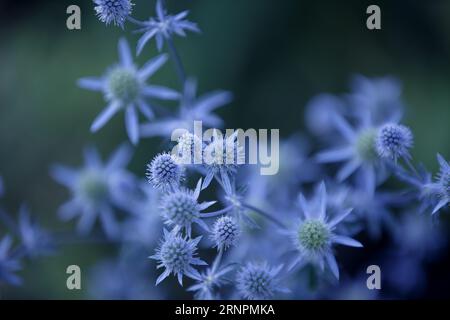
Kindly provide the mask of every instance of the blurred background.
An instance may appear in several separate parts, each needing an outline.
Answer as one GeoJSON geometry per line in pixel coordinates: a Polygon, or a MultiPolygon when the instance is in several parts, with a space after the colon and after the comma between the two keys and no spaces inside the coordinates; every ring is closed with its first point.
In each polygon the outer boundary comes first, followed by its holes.
{"type": "MultiPolygon", "coordinates": [[[[306,130],[303,117],[305,104],[314,96],[323,92],[338,94],[349,92],[349,81],[354,74],[376,77],[390,75],[397,77],[403,84],[403,98],[407,106],[404,123],[413,129],[415,137],[414,158],[421,161],[433,172],[437,171],[436,153],[440,152],[447,160],[450,154],[450,1],[376,1],[222,0],[218,1],[202,0],[180,1],[168,0],[171,13],[190,9],[189,20],[197,22],[202,31],[201,35],[194,34],[174,40],[188,72],[198,79],[200,93],[219,88],[232,91],[235,98],[231,104],[218,112],[230,128],[279,128],[282,138],[306,130]],[[382,30],[371,31],[366,28],[366,7],[374,2],[382,9],[382,30]]],[[[10,212],[16,213],[21,202],[27,203],[43,225],[52,230],[73,230],[73,224],[57,221],[56,208],[67,199],[67,192],[50,178],[48,167],[57,162],[79,167],[82,161],[82,147],[94,143],[105,157],[121,142],[126,140],[122,114],[113,118],[111,123],[94,135],[89,132],[91,122],[104,105],[103,96],[84,91],[76,86],[76,79],[85,76],[102,74],[109,65],[117,60],[117,40],[124,34],[131,43],[135,44],[139,36],[129,32],[134,28],[128,23],[124,30],[100,23],[95,16],[92,1],[24,1],[1,0],[0,7],[0,174],[4,180],[6,194],[1,204],[10,212]],[[72,4],[80,5],[82,15],[82,29],[71,31],[66,28],[66,7],[72,4]]],[[[86,290],[68,291],[65,286],[67,265],[78,264],[85,271],[101,257],[109,257],[114,250],[108,245],[84,246],[80,244],[64,247],[59,254],[31,262],[20,274],[26,284],[20,288],[0,287],[0,297],[21,298],[86,298],[86,290]]],[[[424,290],[419,297],[449,297],[448,257],[445,253],[441,259],[428,267],[424,290]]],[[[143,176],[145,163],[162,147],[159,139],[143,139],[136,151],[129,169],[139,176],[143,176]]],[[[179,89],[172,64],[155,73],[154,82],[179,89]]],[[[154,14],[154,0],[135,0],[134,17],[142,20],[154,14]]],[[[146,47],[137,61],[141,64],[157,53],[154,44],[146,47]]],[[[0,238],[4,230],[0,228],[0,238]]]]}

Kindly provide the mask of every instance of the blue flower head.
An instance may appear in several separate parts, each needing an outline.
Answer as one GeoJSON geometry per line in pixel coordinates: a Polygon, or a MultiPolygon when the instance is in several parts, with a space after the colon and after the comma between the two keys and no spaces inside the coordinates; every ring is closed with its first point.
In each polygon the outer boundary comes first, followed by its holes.
{"type": "Polygon", "coordinates": [[[121,145],[114,153],[106,164],[103,164],[98,153],[95,149],[91,148],[86,149],[85,154],[85,166],[78,170],[58,165],[54,166],[51,171],[52,176],[56,181],[65,186],[71,191],[73,198],[60,207],[59,214],[63,220],[68,220],[80,215],[78,226],[78,232],[85,234],[91,230],[97,218],[100,220],[103,229],[108,236],[113,237],[118,235],[118,226],[114,214],[113,208],[118,208],[122,207],[125,200],[123,196],[128,186],[132,183],[133,177],[124,169],[131,157],[131,151],[128,145],[121,145]]]}
{"type": "Polygon", "coordinates": [[[129,0],[93,0],[96,6],[94,8],[96,12],[97,17],[104,23],[108,26],[112,21],[114,25],[119,26],[123,28],[123,26],[127,18],[131,15],[133,3],[129,0]]]}
{"type": "Polygon", "coordinates": [[[362,117],[354,129],[341,115],[335,115],[333,119],[339,134],[343,137],[343,143],[338,147],[333,147],[327,150],[320,152],[316,157],[320,163],[333,163],[342,162],[344,163],[337,173],[337,178],[340,183],[345,180],[356,171],[358,176],[363,176],[366,181],[366,185],[370,188],[374,189],[377,181],[383,179],[384,167],[377,152],[376,148],[377,128],[373,125],[368,112],[365,117],[362,117]]]}
{"type": "Polygon", "coordinates": [[[154,158],[147,166],[147,171],[146,173],[148,181],[156,188],[164,190],[173,190],[179,187],[179,185],[183,178],[183,168],[171,154],[167,153],[161,153],[154,158]]]}
{"type": "Polygon", "coordinates": [[[217,135],[217,130],[214,130],[212,140],[204,147],[203,154],[203,161],[206,172],[205,180],[202,188],[206,188],[215,176],[221,184],[223,188],[228,194],[232,194],[232,183],[231,178],[236,173],[239,166],[245,163],[245,154],[243,146],[238,142],[237,135],[238,131],[231,135],[222,137],[217,135]]]}
{"type": "Polygon", "coordinates": [[[155,37],[158,51],[161,51],[163,46],[164,40],[171,37],[175,34],[183,37],[186,35],[186,31],[199,32],[200,31],[196,24],[185,19],[189,12],[185,11],[179,13],[175,15],[168,15],[161,0],[157,0],[156,7],[156,12],[157,16],[146,21],[142,22],[138,22],[136,23],[142,27],[135,32],[142,32],[144,33],[138,42],[137,49],[137,53],[140,54],[145,45],[153,38],[155,37]]]}
{"type": "Polygon", "coordinates": [[[119,49],[120,63],[113,67],[101,78],[83,78],[78,81],[78,85],[85,89],[104,92],[103,93],[108,103],[107,107],[98,115],[91,126],[91,131],[95,132],[102,128],[115,114],[122,110],[125,112],[125,125],[129,139],[133,144],[137,144],[139,139],[139,125],[137,109],[148,119],[153,119],[154,115],[151,106],[146,102],[145,98],[153,98],[165,100],[173,100],[178,99],[179,95],[176,91],[165,87],[154,85],[150,85],[146,83],[147,79],[153,75],[167,60],[167,55],[162,55],[158,56],[149,61],[139,70],[134,65],[128,42],[123,38],[119,40],[119,49]]]}
{"type": "Polygon", "coordinates": [[[346,236],[336,234],[335,230],[337,225],[351,213],[352,209],[348,209],[335,216],[330,220],[328,220],[327,211],[327,195],[325,185],[322,181],[318,188],[315,198],[308,202],[301,193],[299,199],[300,205],[304,216],[295,227],[294,229],[289,232],[294,246],[296,248],[297,256],[290,265],[290,270],[298,266],[302,266],[307,263],[318,265],[322,271],[326,263],[335,277],[339,279],[339,269],[332,250],[333,244],[340,244],[353,247],[362,247],[361,243],[353,239],[346,236]]]}
{"type": "Polygon", "coordinates": [[[250,262],[243,266],[238,273],[236,281],[237,281],[237,288],[241,296],[246,299],[253,300],[264,300],[273,298],[276,294],[281,292],[286,293],[290,291],[281,286],[279,276],[284,265],[280,265],[276,267],[271,267],[266,263],[258,264],[250,262]]]}
{"type": "Polygon", "coordinates": [[[165,268],[164,272],[160,275],[156,281],[156,286],[172,273],[177,277],[178,281],[182,286],[182,279],[184,275],[194,279],[200,278],[200,275],[196,269],[194,269],[193,265],[208,265],[204,261],[196,257],[197,246],[201,239],[201,236],[193,239],[181,236],[178,228],[175,228],[170,232],[164,229],[164,238],[157,249],[155,255],[150,256],[150,258],[159,261],[157,268],[165,268]]]}
{"type": "Polygon", "coordinates": [[[208,226],[201,219],[201,211],[209,207],[215,203],[215,201],[199,203],[198,198],[200,194],[201,182],[200,178],[194,191],[185,188],[181,188],[165,195],[161,200],[160,211],[163,218],[166,224],[180,228],[185,230],[188,235],[190,236],[193,222],[197,224],[205,230],[209,231],[208,226]]]}
{"type": "Polygon", "coordinates": [[[443,208],[448,207],[450,200],[450,166],[448,162],[438,153],[437,158],[440,166],[440,170],[435,182],[431,184],[432,191],[437,194],[439,201],[434,208],[432,213],[434,214],[443,208]]]}
{"type": "Polygon", "coordinates": [[[409,150],[413,144],[413,136],[409,128],[402,125],[394,124],[390,123],[382,126],[378,131],[376,139],[376,148],[379,156],[383,158],[390,158],[396,161],[399,157],[409,159],[410,157],[409,150]]]}
{"type": "Polygon", "coordinates": [[[21,269],[20,263],[17,259],[12,256],[11,252],[12,240],[10,236],[5,236],[0,242],[0,284],[5,283],[13,285],[20,285],[23,281],[14,273],[21,269]]]}
{"type": "Polygon", "coordinates": [[[226,250],[231,246],[235,246],[241,232],[240,227],[238,223],[234,217],[230,216],[225,216],[218,218],[214,224],[212,231],[211,238],[214,242],[216,247],[220,250],[226,250]]]}

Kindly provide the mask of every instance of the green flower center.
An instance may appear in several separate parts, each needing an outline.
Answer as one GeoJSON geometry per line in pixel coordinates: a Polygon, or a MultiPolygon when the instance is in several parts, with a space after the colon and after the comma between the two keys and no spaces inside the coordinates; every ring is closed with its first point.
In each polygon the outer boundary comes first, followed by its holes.
{"type": "Polygon", "coordinates": [[[78,182],[78,189],[82,196],[84,198],[94,202],[99,202],[106,199],[108,195],[108,186],[105,177],[102,173],[96,171],[88,170],[80,175],[78,182]]]}
{"type": "Polygon", "coordinates": [[[298,239],[301,245],[305,248],[309,250],[315,251],[323,249],[327,245],[330,238],[330,233],[328,229],[324,223],[316,220],[310,220],[312,221],[307,221],[302,224],[298,232],[298,239]]]}
{"type": "Polygon", "coordinates": [[[140,84],[135,71],[127,68],[119,67],[113,70],[112,70],[108,77],[108,93],[112,98],[117,99],[125,103],[131,102],[137,98],[139,94],[140,90],[140,84]]]}
{"type": "Polygon", "coordinates": [[[378,156],[375,147],[375,142],[377,133],[375,129],[367,129],[360,133],[356,141],[355,147],[357,152],[361,159],[367,161],[371,161],[375,160],[378,156]]]}

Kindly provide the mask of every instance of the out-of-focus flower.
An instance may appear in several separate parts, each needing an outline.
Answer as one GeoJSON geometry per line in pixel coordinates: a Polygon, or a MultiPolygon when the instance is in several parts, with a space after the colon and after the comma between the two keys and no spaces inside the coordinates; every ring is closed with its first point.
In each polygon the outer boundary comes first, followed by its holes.
{"type": "Polygon", "coordinates": [[[182,129],[192,133],[194,128],[194,121],[202,121],[202,128],[218,128],[223,126],[223,120],[216,115],[212,113],[216,109],[225,105],[231,102],[232,96],[230,92],[219,90],[210,92],[196,98],[197,84],[193,79],[188,79],[185,83],[181,102],[177,114],[163,118],[141,125],[140,132],[142,137],[150,137],[159,136],[165,138],[169,138],[175,129],[182,129]]]}
{"type": "Polygon", "coordinates": [[[80,216],[77,227],[79,232],[85,234],[91,231],[96,220],[98,218],[106,234],[110,237],[114,237],[118,235],[119,229],[114,214],[114,207],[119,208],[123,206],[124,199],[123,195],[129,184],[132,184],[132,176],[127,172],[125,168],[129,161],[131,156],[131,148],[127,145],[121,145],[114,153],[107,162],[103,164],[97,151],[93,148],[87,148],[84,155],[85,159],[85,166],[79,169],[74,169],[59,165],[55,165],[51,170],[51,174],[56,181],[65,186],[71,191],[73,198],[60,207],[59,214],[62,219],[67,220],[80,216]]]}
{"type": "Polygon", "coordinates": [[[164,272],[160,275],[156,281],[156,286],[172,273],[176,276],[180,285],[182,285],[183,274],[193,279],[198,279],[201,277],[197,270],[192,265],[208,265],[204,261],[196,257],[197,246],[201,239],[201,236],[193,239],[181,236],[178,232],[178,228],[175,228],[170,232],[164,229],[164,237],[156,251],[155,255],[150,256],[150,258],[158,261],[158,268],[165,268],[164,272]]]}
{"type": "Polygon", "coordinates": [[[165,100],[175,100],[179,98],[179,93],[171,89],[157,85],[150,85],[145,82],[167,61],[167,55],[162,55],[158,56],[147,62],[141,69],[137,69],[133,62],[132,55],[128,44],[126,40],[123,38],[119,40],[119,52],[120,62],[106,72],[104,76],[100,78],[83,78],[78,80],[78,85],[85,89],[104,92],[103,93],[108,103],[107,107],[100,113],[94,121],[91,127],[91,131],[95,132],[102,128],[116,113],[122,110],[125,112],[125,124],[128,136],[130,140],[133,144],[137,144],[139,140],[139,132],[138,109],[148,120],[153,119],[154,115],[151,106],[145,100],[145,98],[153,98],[165,100]]]}
{"type": "Polygon", "coordinates": [[[390,76],[378,78],[368,78],[357,74],[353,79],[351,83],[352,91],[350,95],[348,96],[350,104],[353,108],[355,114],[363,114],[368,110],[370,111],[371,117],[375,125],[379,125],[387,121],[385,119],[392,119],[397,121],[402,117],[404,106],[401,98],[402,90],[401,83],[395,78],[390,76]]]}
{"type": "Polygon", "coordinates": [[[305,119],[307,128],[314,134],[320,137],[324,137],[333,132],[334,129],[333,118],[335,114],[342,114],[344,105],[343,101],[337,97],[333,95],[329,94],[321,94],[314,97],[308,102],[306,106],[305,119]]]}
{"type": "Polygon", "coordinates": [[[200,32],[200,31],[196,23],[191,22],[185,19],[189,12],[190,11],[184,11],[174,15],[171,15],[167,13],[162,0],[157,0],[156,7],[156,17],[152,17],[147,21],[135,21],[141,27],[135,32],[144,33],[138,42],[137,47],[138,56],[146,44],[153,38],[155,38],[158,51],[161,51],[165,40],[170,38],[175,34],[182,37],[186,36],[186,31],[196,32],[200,32]]]}
{"type": "Polygon", "coordinates": [[[376,139],[376,148],[379,156],[383,158],[388,158],[392,159],[396,161],[399,158],[411,159],[409,151],[413,144],[413,136],[411,130],[405,126],[396,124],[389,123],[384,125],[378,129],[378,133],[376,139]]]}
{"type": "Polygon", "coordinates": [[[97,17],[104,23],[108,26],[112,21],[114,25],[122,27],[129,16],[131,15],[133,4],[130,0],[93,0],[96,6],[94,8],[96,12],[97,17]]]}
{"type": "Polygon", "coordinates": [[[27,256],[36,257],[49,254],[53,252],[54,246],[53,240],[50,234],[39,226],[36,222],[32,220],[29,210],[24,204],[20,209],[19,216],[18,230],[21,241],[21,244],[27,256]]]}
{"type": "Polygon", "coordinates": [[[358,170],[358,175],[363,176],[368,187],[374,189],[380,177],[376,176],[383,176],[384,170],[383,164],[380,160],[376,148],[377,129],[372,124],[368,114],[354,129],[342,116],[335,116],[334,121],[338,131],[344,139],[343,144],[339,147],[329,149],[318,153],[316,157],[319,162],[324,163],[344,162],[344,164],[337,173],[337,179],[341,182],[348,178],[352,174],[358,170]]]}
{"type": "Polygon", "coordinates": [[[271,267],[265,262],[259,264],[250,262],[243,266],[238,273],[236,281],[236,285],[240,295],[245,299],[254,300],[270,299],[279,293],[287,293],[290,291],[280,284],[280,273],[283,268],[283,265],[279,265],[275,267],[271,267]]]}
{"type": "Polygon", "coordinates": [[[194,191],[183,188],[176,190],[163,196],[160,203],[160,212],[166,224],[172,226],[177,227],[180,229],[184,229],[190,237],[193,222],[197,224],[205,230],[209,231],[208,225],[202,221],[201,211],[205,210],[216,202],[216,201],[198,203],[198,199],[201,189],[201,180],[200,178],[194,191]]]}
{"type": "Polygon", "coordinates": [[[8,235],[3,237],[3,238],[0,242],[0,284],[4,282],[8,284],[17,286],[21,284],[22,280],[14,273],[22,268],[21,267],[20,262],[16,258],[12,256],[11,248],[12,244],[12,238],[8,235]]]}
{"type": "Polygon", "coordinates": [[[336,234],[335,229],[337,225],[351,213],[352,209],[348,209],[342,212],[329,221],[326,209],[327,207],[327,197],[325,185],[323,182],[319,185],[316,195],[311,201],[307,202],[301,193],[299,199],[300,205],[304,216],[289,233],[295,249],[296,256],[288,269],[292,269],[310,263],[317,265],[323,270],[326,263],[335,277],[339,279],[339,271],[337,263],[332,250],[334,244],[339,244],[352,247],[362,247],[361,243],[349,237],[336,234]]]}

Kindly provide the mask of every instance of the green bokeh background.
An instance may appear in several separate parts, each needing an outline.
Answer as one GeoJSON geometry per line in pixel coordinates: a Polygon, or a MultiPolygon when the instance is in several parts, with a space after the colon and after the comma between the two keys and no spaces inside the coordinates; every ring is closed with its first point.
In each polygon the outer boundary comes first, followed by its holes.
{"type": "MultiPolygon", "coordinates": [[[[304,106],[311,97],[322,92],[343,93],[348,91],[348,81],[355,72],[370,76],[394,75],[403,82],[407,107],[405,123],[413,129],[415,136],[414,156],[432,170],[438,169],[434,154],[441,152],[448,160],[450,153],[450,18],[450,1],[375,1],[382,8],[382,30],[370,31],[365,28],[366,7],[374,1],[225,0],[167,0],[172,13],[187,8],[191,9],[190,20],[198,22],[202,35],[190,34],[188,38],[177,38],[175,42],[189,74],[198,78],[200,93],[219,88],[230,90],[235,94],[234,102],[219,112],[229,128],[279,128],[283,138],[304,129],[303,116],[304,106]]],[[[59,231],[71,230],[74,225],[57,222],[56,209],[67,197],[66,191],[50,179],[48,172],[49,165],[58,162],[76,166],[80,164],[82,147],[93,143],[107,156],[118,144],[126,139],[122,115],[116,117],[95,136],[88,131],[91,122],[105,104],[101,95],[81,90],[75,84],[77,78],[89,75],[99,75],[117,59],[117,40],[124,34],[133,46],[139,37],[131,33],[132,27],[129,23],[124,31],[114,27],[107,27],[95,18],[91,1],[1,1],[0,8],[0,173],[4,177],[7,195],[1,202],[10,212],[16,212],[20,203],[27,202],[44,225],[59,231]],[[82,30],[72,31],[66,29],[66,7],[71,4],[80,5],[82,13],[82,30]]],[[[86,292],[69,292],[65,287],[66,265],[77,264],[86,269],[101,256],[111,253],[108,246],[74,246],[65,247],[59,255],[32,262],[21,274],[27,284],[19,289],[0,288],[1,297],[50,298],[82,298],[86,292]]],[[[154,139],[141,141],[130,167],[137,175],[142,175],[145,163],[158,151],[161,142],[154,139]]],[[[178,88],[173,66],[168,64],[152,79],[156,83],[178,88]]],[[[154,0],[135,1],[134,18],[143,19],[154,13],[154,0]]],[[[148,45],[138,60],[140,64],[156,54],[155,45],[148,45]]]]}

